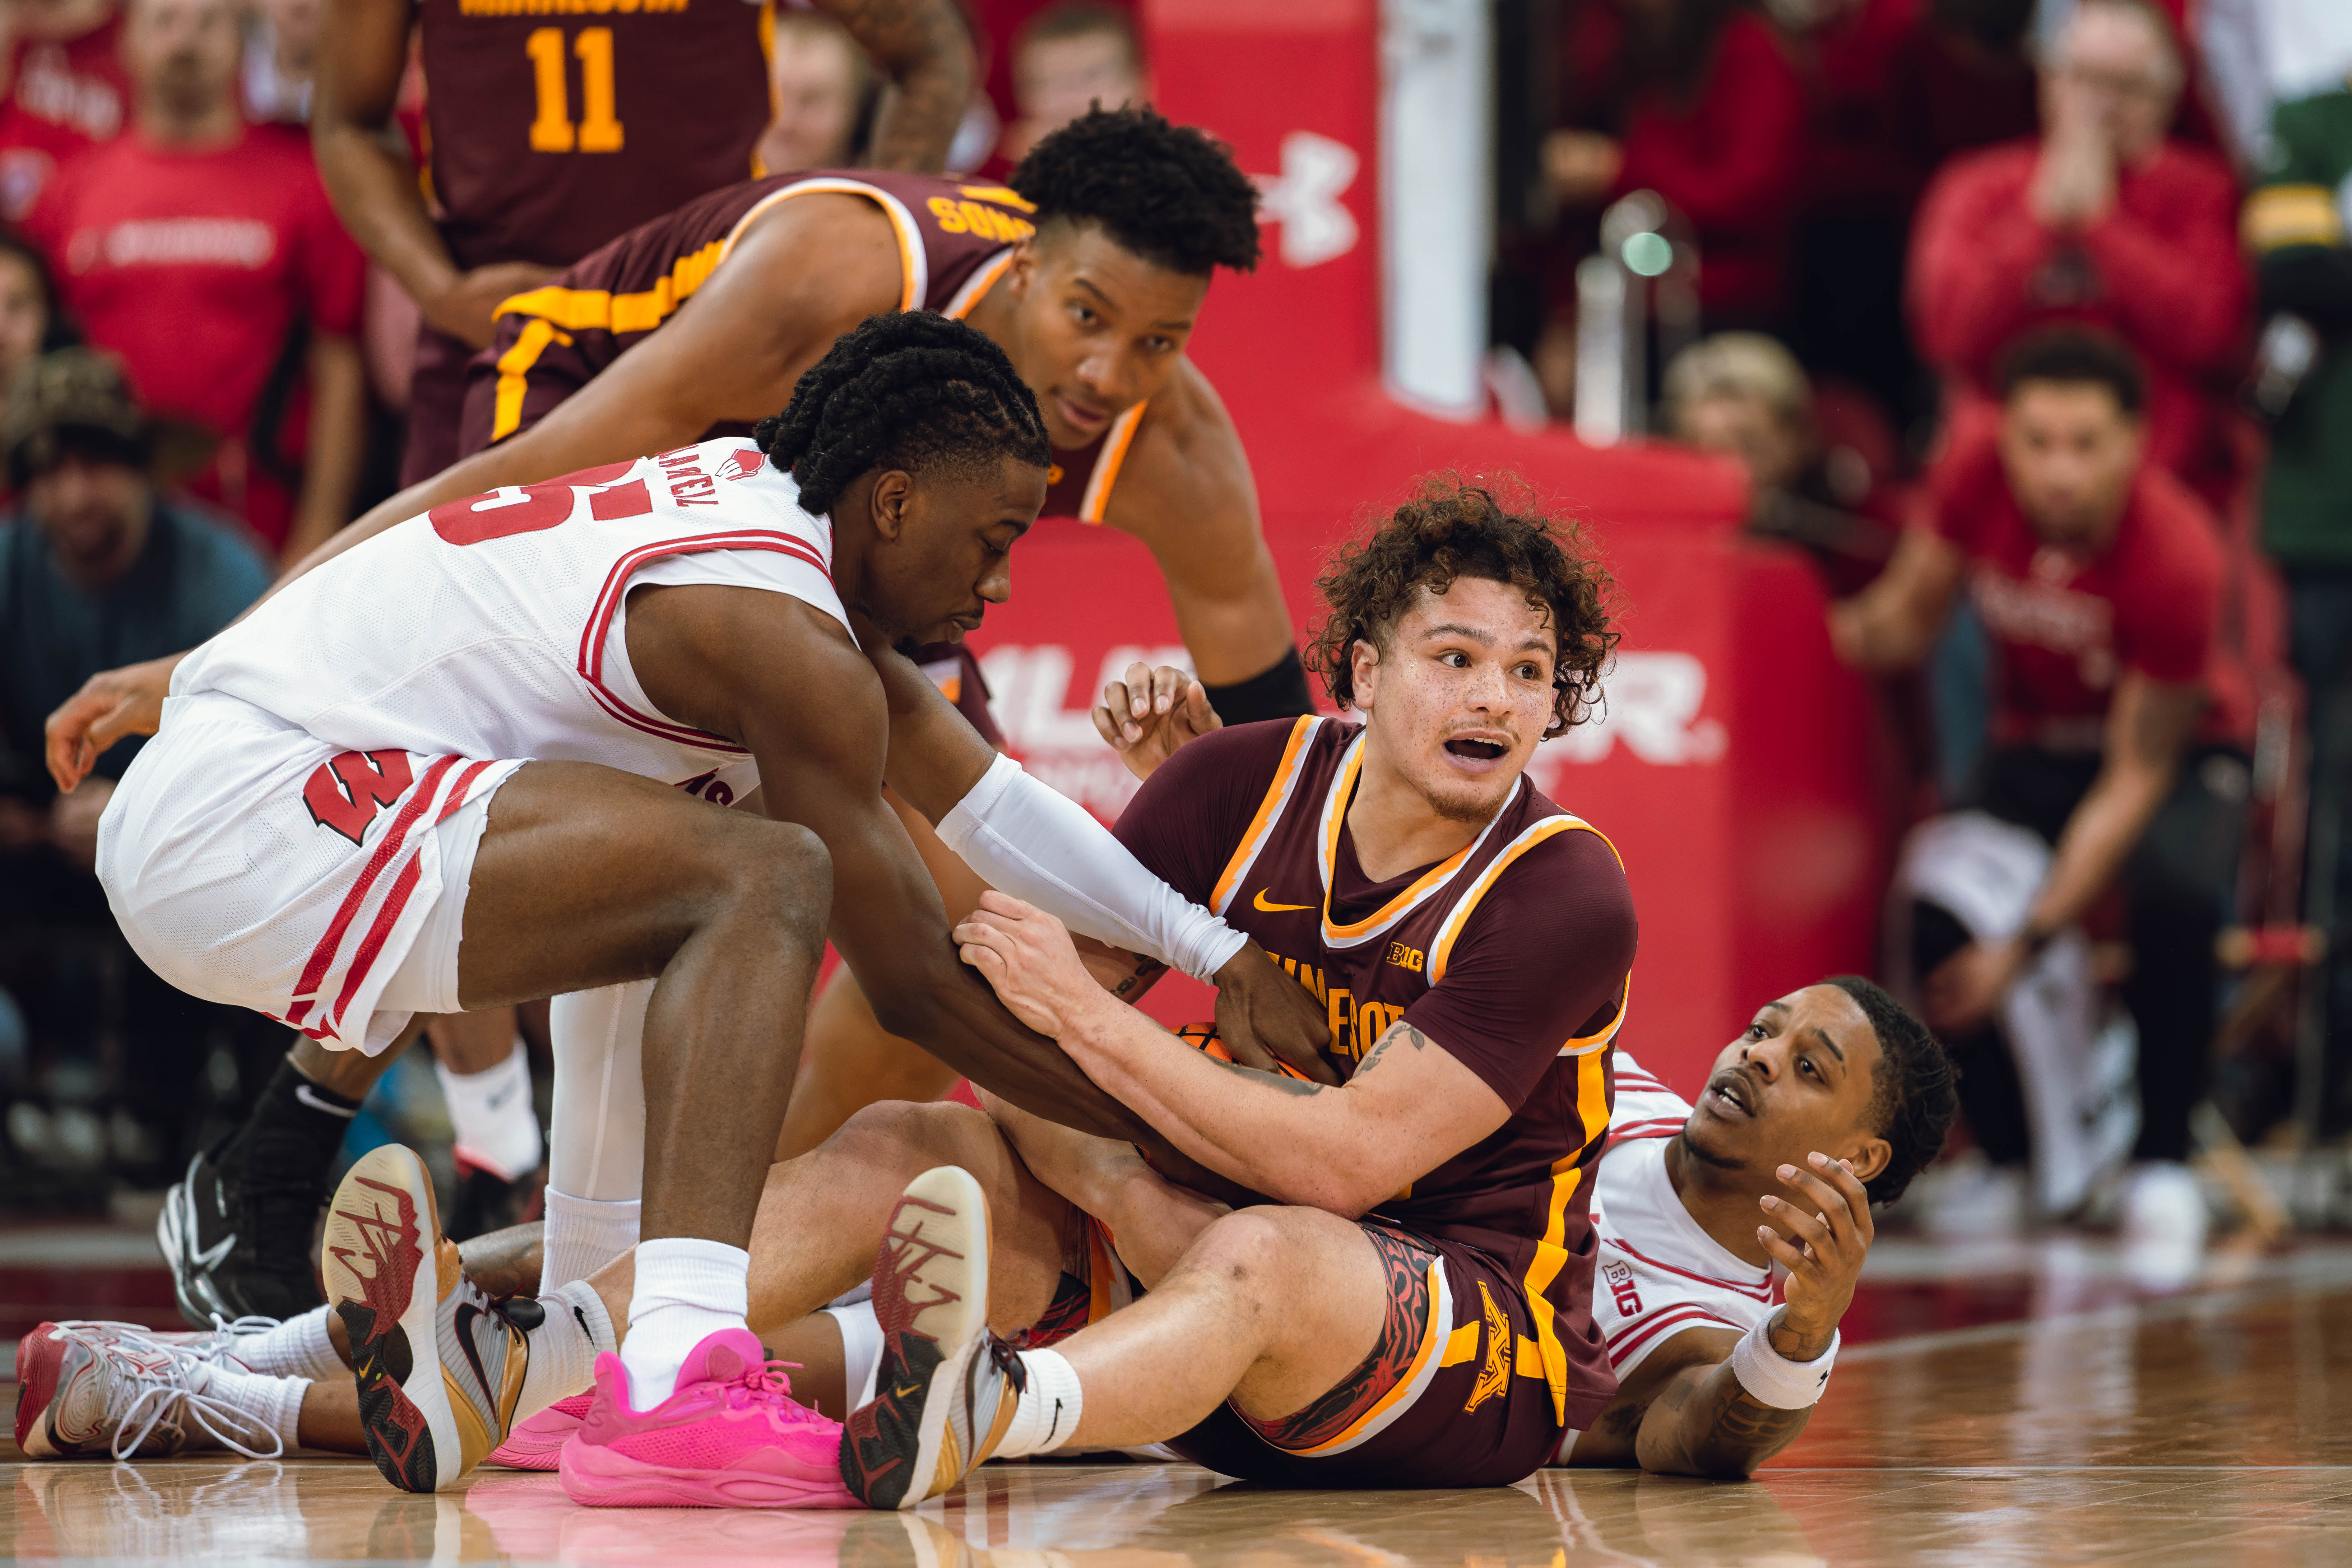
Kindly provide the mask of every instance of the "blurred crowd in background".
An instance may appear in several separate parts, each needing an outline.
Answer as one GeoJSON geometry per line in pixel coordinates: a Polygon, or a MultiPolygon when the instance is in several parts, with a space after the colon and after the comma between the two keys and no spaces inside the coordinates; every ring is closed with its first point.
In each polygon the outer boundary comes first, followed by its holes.
{"type": "MultiPolygon", "coordinates": [[[[1635,428],[1736,460],[1751,480],[1750,530],[1820,563],[1834,646],[1879,696],[1888,817],[1901,827],[1884,968],[1911,986],[1967,1069],[1967,1175],[1943,1182],[1941,1225],[1993,1231],[2095,1210],[2193,1243],[2211,1206],[2187,1164],[2193,1151],[2337,1141],[2352,1119],[2352,851],[2339,817],[2352,773],[2352,17],[2343,0],[1495,0],[1496,223],[1492,310],[1497,396],[1523,416],[1577,420],[1593,258],[1643,280],[1635,428]]],[[[313,107],[321,0],[3,0],[0,20],[0,1208],[69,1204],[169,1181],[268,1076],[285,1030],[171,992],[121,947],[89,870],[98,811],[136,746],[110,752],[90,786],[58,797],[41,763],[42,718],[94,671],[192,647],[337,527],[441,462],[404,430],[411,392],[487,342],[492,306],[576,256],[474,253],[430,183],[368,209],[319,168],[334,136],[357,136],[394,170],[431,165],[424,57],[412,42],[370,101],[313,107]],[[404,202],[446,237],[419,247],[404,202]]],[[[1097,1],[964,0],[979,71],[948,165],[1001,180],[1032,142],[1087,109],[1151,99],[1150,67],[1129,7],[1097,1]]],[[[764,24],[772,111],[755,154],[768,171],[856,165],[889,84],[832,17],[778,6],[764,24]]],[[[423,1070],[386,1080],[387,1116],[435,1115],[423,1070]]]]}

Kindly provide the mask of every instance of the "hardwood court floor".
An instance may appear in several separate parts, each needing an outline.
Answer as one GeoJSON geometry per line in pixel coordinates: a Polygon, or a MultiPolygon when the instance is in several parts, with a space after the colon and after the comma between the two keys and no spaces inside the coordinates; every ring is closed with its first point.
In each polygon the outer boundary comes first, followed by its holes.
{"type": "Polygon", "coordinates": [[[2197,1293],[2078,1310],[2085,1296],[2045,1292],[2035,1317],[1856,1345],[1843,1353],[1828,1398],[1801,1442],[1753,1484],[1709,1483],[1617,1473],[1549,1471],[1518,1487],[1478,1492],[1304,1494],[1226,1485],[1189,1466],[992,1465],[955,1495],[910,1516],[577,1510],[552,1478],[484,1471],[461,1491],[429,1499],[392,1494],[364,1462],[0,1465],[0,1551],[19,1560],[498,1562],[789,1564],[796,1568],[1582,1568],[1589,1564],[2352,1564],[2352,1254],[2315,1247],[2197,1293]]]}

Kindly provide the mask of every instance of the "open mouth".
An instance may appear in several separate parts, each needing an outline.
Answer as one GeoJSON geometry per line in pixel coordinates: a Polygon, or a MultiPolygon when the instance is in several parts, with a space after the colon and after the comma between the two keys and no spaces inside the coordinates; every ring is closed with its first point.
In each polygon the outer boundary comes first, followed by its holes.
{"type": "Polygon", "coordinates": [[[1504,744],[1490,741],[1469,738],[1457,738],[1444,742],[1444,749],[1453,754],[1463,758],[1485,761],[1496,760],[1507,754],[1508,748],[1504,744]]]}
{"type": "Polygon", "coordinates": [[[1748,1117],[1753,1117],[1752,1089],[1737,1072],[1728,1071],[1718,1075],[1707,1086],[1705,1096],[1719,1113],[1748,1117]]]}

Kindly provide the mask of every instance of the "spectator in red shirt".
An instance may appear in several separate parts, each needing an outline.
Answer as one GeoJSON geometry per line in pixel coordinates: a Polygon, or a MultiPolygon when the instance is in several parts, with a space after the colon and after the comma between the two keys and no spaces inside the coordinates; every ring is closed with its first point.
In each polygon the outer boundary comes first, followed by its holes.
{"type": "Polygon", "coordinates": [[[1979,1141],[1997,1163],[2026,1153],[2013,1084],[1987,1026],[2009,988],[2048,943],[2081,921],[2120,878],[2135,961],[2123,994],[2139,1031],[2140,1160],[2161,1167],[2145,1185],[2150,1219],[2189,1226],[2189,1113],[2203,1093],[2218,983],[2213,945],[2231,889],[2248,781],[2242,748],[2252,727],[2247,688],[2223,670],[2217,635],[2225,589],[2217,524],[2191,491],[2147,459],[2141,375],[2127,352],[2113,340],[2060,327],[2024,338],[2002,361],[1998,437],[1952,451],[1934,477],[1934,527],[1907,532],[1884,577],[1830,613],[1832,641],[1846,662],[1870,669],[1916,666],[1965,584],[1994,645],[1998,664],[1992,747],[1977,804],[1986,814],[2039,833],[2053,852],[2021,927],[2004,940],[1969,940],[1952,911],[1923,910],[1915,922],[1915,955],[1929,1020],[1960,1059],[1976,1060],[1968,1103],[1979,1141]]]}
{"type": "Polygon", "coordinates": [[[0,219],[16,223],[25,216],[57,170],[87,148],[116,138],[127,123],[131,88],[121,56],[121,26],[114,0],[16,0],[0,13],[0,219]]]}
{"type": "Polygon", "coordinates": [[[346,521],[362,454],[364,392],[357,343],[365,264],[329,205],[299,129],[244,124],[235,95],[242,40],[232,0],[133,0],[125,18],[125,58],[135,84],[133,133],[86,153],[58,174],[26,226],[49,249],[66,304],[91,342],[121,357],[142,402],[160,415],[199,423],[223,437],[215,460],[187,488],[247,522],[283,560],[297,560],[346,521]]]}
{"type": "Polygon", "coordinates": [[[1622,78],[1626,84],[1622,138],[1591,130],[1556,130],[1546,140],[1542,160],[1554,192],[1566,206],[1592,206],[1643,188],[1654,190],[1695,226],[1700,255],[1698,292],[1707,328],[1774,325],[1786,314],[1788,251],[1808,112],[1801,81],[1771,27],[1741,0],[1625,0],[1621,26],[1598,5],[1585,8],[1570,47],[1609,48],[1622,36],[1622,78]]]}
{"type": "Polygon", "coordinates": [[[2069,320],[2102,326],[2129,343],[2147,367],[2149,459],[2215,495],[2227,484],[2216,384],[2241,351],[2250,297],[2236,232],[2235,179],[2219,155],[2167,138],[2185,75],[2170,24],[2138,0],[2083,0],[2042,75],[2043,134],[1953,159],[1927,190],[1915,233],[1908,293],[1922,353],[1947,378],[1955,435],[1991,422],[1992,364],[2000,347],[2034,325],[2069,320]]]}

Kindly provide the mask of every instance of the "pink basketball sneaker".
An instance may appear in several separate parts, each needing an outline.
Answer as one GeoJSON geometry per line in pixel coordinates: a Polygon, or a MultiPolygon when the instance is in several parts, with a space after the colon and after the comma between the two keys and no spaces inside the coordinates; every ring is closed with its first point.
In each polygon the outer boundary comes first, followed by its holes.
{"type": "Polygon", "coordinates": [[[572,1435],[578,1430],[593,1402],[593,1394],[583,1394],[565,1398],[514,1426],[504,1443],[488,1456],[486,1463],[517,1470],[549,1472],[557,1471],[559,1452],[572,1435]]]}
{"type": "Polygon", "coordinates": [[[854,1508],[860,1506],[842,1484],[839,1468],[841,1425],[789,1398],[790,1380],[781,1364],[766,1363],[763,1348],[748,1331],[737,1329],[709,1335],[688,1354],[672,1395],[652,1410],[638,1413],[630,1406],[627,1375],[619,1356],[599,1356],[591,1406],[572,1440],[561,1447],[559,1467],[565,1492],[578,1504],[601,1507],[854,1508]]]}

